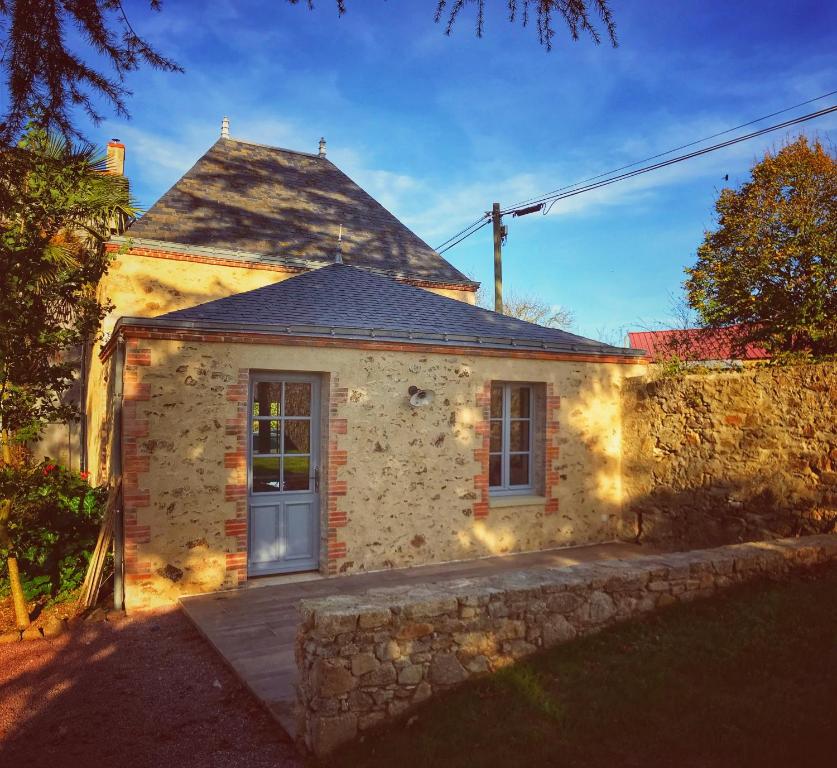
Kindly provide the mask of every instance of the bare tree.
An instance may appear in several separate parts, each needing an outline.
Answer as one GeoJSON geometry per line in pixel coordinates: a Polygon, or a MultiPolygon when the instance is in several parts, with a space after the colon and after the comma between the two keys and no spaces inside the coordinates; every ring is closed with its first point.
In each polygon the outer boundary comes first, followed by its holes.
{"type": "MultiPolygon", "coordinates": [[[[574,313],[570,310],[561,306],[552,304],[537,296],[530,294],[520,294],[510,290],[503,298],[504,314],[528,322],[543,326],[567,330],[572,327],[575,321],[574,313]]],[[[489,297],[484,287],[477,289],[476,302],[480,306],[487,309],[493,309],[493,297],[489,297]]]]}

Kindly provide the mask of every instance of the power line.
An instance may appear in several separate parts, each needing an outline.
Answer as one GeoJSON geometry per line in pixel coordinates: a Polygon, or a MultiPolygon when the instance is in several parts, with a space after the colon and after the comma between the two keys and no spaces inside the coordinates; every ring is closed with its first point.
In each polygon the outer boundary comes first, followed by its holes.
{"type": "Polygon", "coordinates": [[[457,238],[461,235],[474,227],[481,222],[486,218],[487,218],[488,214],[484,214],[483,216],[478,219],[470,225],[461,230],[437,246],[434,250],[441,252],[441,249],[453,240],[457,238]]]}
{"type": "Polygon", "coordinates": [[[491,219],[487,217],[483,217],[480,221],[482,222],[479,226],[443,248],[437,248],[436,250],[440,255],[450,249],[471,235],[474,234],[481,229],[491,223],[491,219]]]}
{"type": "MultiPolygon", "coordinates": [[[[805,122],[837,111],[837,104],[753,132],[657,163],[614,176],[612,174],[637,165],[648,160],[663,156],[678,150],[671,150],[654,156],[644,161],[638,161],[609,172],[549,192],[539,197],[531,198],[501,211],[501,215],[513,213],[523,204],[543,205],[550,204],[544,213],[548,213],[556,201],[594,190],[630,178],[716,151],[770,132],[805,122]],[[604,176],[609,177],[598,181],[604,176]]],[[[443,243],[444,248],[438,251],[443,253],[474,234],[491,221],[487,214],[443,243]]],[[[713,137],[707,138],[684,145],[678,149],[701,143],[713,137]]],[[[760,118],[738,126],[738,128],[758,122],[766,118],[760,118]]],[[[833,92],[802,103],[810,103],[837,92],[833,92]]],[[[781,114],[797,107],[790,107],[772,114],[781,114]]],[[[718,136],[738,129],[732,128],[714,135],[718,136]]]]}
{"type": "MultiPolygon", "coordinates": [[[[548,194],[532,200],[538,203],[554,202],[605,186],[623,180],[716,151],[770,132],[805,122],[828,114],[837,111],[836,105],[777,124],[713,145],[648,166],[644,167],[582,187],[558,194],[548,194]]],[[[512,212],[514,208],[502,210],[503,214],[512,212]]]]}
{"type": "Polygon", "coordinates": [[[787,108],[779,110],[736,126],[651,156],[593,176],[545,193],[537,198],[530,198],[511,205],[510,208],[518,208],[549,195],[565,191],[573,188],[642,164],[718,137],[776,116],[828,97],[837,94],[837,89],[822,95],[807,100],[787,108]]]}

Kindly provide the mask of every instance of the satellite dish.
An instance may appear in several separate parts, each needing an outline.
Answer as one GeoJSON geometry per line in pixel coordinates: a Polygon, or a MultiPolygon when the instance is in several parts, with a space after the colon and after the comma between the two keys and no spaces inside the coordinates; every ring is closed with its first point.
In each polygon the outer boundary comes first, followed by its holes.
{"type": "Polygon", "coordinates": [[[433,402],[435,395],[432,390],[424,390],[412,385],[408,390],[410,397],[410,405],[415,408],[427,406],[433,402]]]}

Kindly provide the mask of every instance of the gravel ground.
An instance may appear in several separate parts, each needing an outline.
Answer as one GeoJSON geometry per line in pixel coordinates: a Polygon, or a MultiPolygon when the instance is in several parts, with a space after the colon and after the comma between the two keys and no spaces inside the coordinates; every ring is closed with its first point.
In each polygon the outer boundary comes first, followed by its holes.
{"type": "Polygon", "coordinates": [[[177,609],[114,621],[85,622],[57,639],[0,644],[0,766],[25,765],[29,768],[60,765],[115,766],[122,768],[223,768],[242,765],[248,768],[298,766],[302,765],[288,737],[250,695],[177,609]]]}

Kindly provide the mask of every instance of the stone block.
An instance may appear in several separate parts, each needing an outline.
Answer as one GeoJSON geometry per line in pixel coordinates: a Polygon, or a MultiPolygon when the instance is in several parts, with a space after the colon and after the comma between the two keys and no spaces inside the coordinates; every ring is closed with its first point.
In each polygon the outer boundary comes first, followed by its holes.
{"type": "Polygon", "coordinates": [[[402,685],[416,685],[423,679],[423,666],[419,664],[411,664],[404,667],[398,672],[398,683],[402,685]]]}
{"type": "Polygon", "coordinates": [[[408,618],[412,619],[431,618],[451,613],[457,614],[458,608],[458,602],[455,596],[440,595],[438,596],[429,596],[425,599],[413,603],[409,603],[404,606],[404,615],[408,618]]]}
{"type": "Polygon", "coordinates": [[[400,658],[401,652],[399,645],[395,640],[390,640],[379,643],[375,648],[375,654],[377,658],[383,661],[388,661],[400,658]]]}
{"type": "Polygon", "coordinates": [[[354,632],[357,625],[357,614],[352,611],[346,612],[325,610],[315,612],[314,628],[317,634],[322,637],[333,638],[342,633],[354,632]]]}
{"type": "Polygon", "coordinates": [[[543,625],[542,634],[543,643],[546,648],[572,639],[576,636],[576,630],[563,615],[555,615],[549,619],[549,621],[543,625]]]}
{"type": "Polygon", "coordinates": [[[612,618],[616,613],[616,607],[612,598],[608,594],[598,591],[592,594],[589,601],[590,611],[589,619],[592,623],[597,624],[605,622],[612,618]]]}
{"type": "Polygon", "coordinates": [[[330,659],[318,659],[314,665],[313,672],[314,688],[320,697],[326,698],[335,697],[347,693],[355,687],[356,681],[349,669],[330,659]]]}
{"type": "Polygon", "coordinates": [[[379,687],[389,685],[396,682],[397,677],[394,665],[390,662],[384,662],[377,668],[363,675],[359,680],[362,687],[379,687]]]}
{"type": "Polygon", "coordinates": [[[581,605],[582,601],[581,597],[572,592],[563,592],[550,596],[547,601],[549,611],[562,614],[568,614],[574,611],[581,605]]]}
{"type": "Polygon", "coordinates": [[[418,684],[413,693],[412,703],[417,704],[429,699],[433,692],[432,687],[427,681],[423,681],[418,684]]]}
{"type": "Polygon", "coordinates": [[[318,716],[313,719],[310,732],[311,744],[311,749],[318,758],[326,757],[338,747],[354,739],[358,731],[358,719],[356,714],[346,713],[335,716],[318,716]]]}
{"type": "Polygon", "coordinates": [[[491,666],[488,658],[483,655],[478,655],[468,661],[466,665],[467,670],[472,674],[483,674],[491,671],[491,666]]]}
{"type": "Polygon", "coordinates": [[[394,636],[399,640],[411,640],[423,637],[432,634],[434,627],[432,624],[425,622],[413,622],[402,625],[394,636]]]}
{"type": "Polygon", "coordinates": [[[444,686],[457,684],[467,679],[468,674],[457,658],[454,653],[440,653],[434,657],[430,664],[429,671],[429,680],[434,685],[440,685],[444,686]]]}
{"type": "Polygon", "coordinates": [[[391,611],[387,608],[382,608],[371,606],[362,606],[359,608],[358,625],[361,629],[372,629],[381,627],[387,625],[390,621],[392,617],[391,611]]]}
{"type": "Polygon", "coordinates": [[[360,653],[351,658],[351,670],[353,675],[358,677],[377,669],[381,664],[374,654],[370,653],[360,653]]]}

